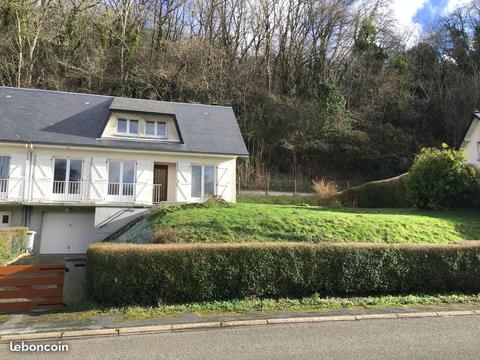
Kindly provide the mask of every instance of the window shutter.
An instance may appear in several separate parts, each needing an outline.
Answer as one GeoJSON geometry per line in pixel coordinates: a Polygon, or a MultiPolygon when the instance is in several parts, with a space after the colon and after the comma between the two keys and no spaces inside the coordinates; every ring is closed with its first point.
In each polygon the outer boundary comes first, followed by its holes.
{"type": "Polygon", "coordinates": [[[10,158],[9,178],[8,183],[8,199],[23,199],[24,190],[26,185],[24,181],[25,177],[27,158],[27,154],[12,154],[10,158]]]}
{"type": "Polygon", "coordinates": [[[230,180],[229,168],[220,166],[218,167],[217,168],[217,196],[219,196],[224,197],[230,184],[230,180]]]}
{"type": "Polygon", "coordinates": [[[191,164],[186,162],[178,162],[177,165],[177,202],[191,202],[191,187],[192,175],[191,164]]]}
{"type": "Polygon", "coordinates": [[[95,157],[92,158],[90,178],[91,176],[90,200],[103,200],[107,193],[108,170],[106,158],[95,157]]]}
{"type": "Polygon", "coordinates": [[[153,162],[146,160],[138,160],[136,166],[136,181],[135,202],[142,203],[152,203],[153,191],[153,162]]]}
{"type": "Polygon", "coordinates": [[[50,155],[46,155],[38,154],[35,161],[34,174],[32,196],[34,199],[41,200],[49,200],[52,192],[53,180],[53,171],[52,158],[50,155]]]}

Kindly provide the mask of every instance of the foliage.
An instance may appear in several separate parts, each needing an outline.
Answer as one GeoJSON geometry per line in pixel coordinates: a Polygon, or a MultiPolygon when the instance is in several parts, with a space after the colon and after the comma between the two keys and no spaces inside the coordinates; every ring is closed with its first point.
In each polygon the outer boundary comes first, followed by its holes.
{"type": "Polygon", "coordinates": [[[313,181],[313,187],[317,195],[322,198],[330,196],[337,193],[339,189],[336,183],[332,181],[329,181],[325,179],[318,179],[313,181]]]}
{"type": "Polygon", "coordinates": [[[340,204],[345,207],[374,208],[396,208],[411,207],[412,205],[407,196],[406,179],[406,174],[394,178],[366,183],[320,199],[319,202],[320,205],[331,205],[340,204]]]}
{"type": "MultiPolygon", "coordinates": [[[[407,209],[361,209],[325,208],[314,206],[251,204],[217,205],[207,205],[195,204],[169,207],[168,209],[155,209],[147,216],[153,233],[166,230],[168,237],[162,236],[160,242],[167,238],[174,242],[194,243],[199,242],[260,242],[283,241],[320,243],[325,242],[371,242],[402,243],[445,243],[465,240],[472,240],[480,238],[480,220],[478,211],[446,211],[432,212],[407,209]]],[[[118,242],[132,242],[131,235],[125,241],[120,235],[118,242]]]]}
{"type": "Polygon", "coordinates": [[[87,272],[89,291],[94,301],[110,305],[149,305],[236,299],[251,297],[291,297],[296,298],[317,293],[321,295],[374,295],[452,292],[476,293],[480,291],[480,246],[478,241],[454,245],[407,245],[339,244],[321,245],[281,243],[162,245],[143,245],[93,244],[87,251],[87,272]]]}
{"type": "Polygon", "coordinates": [[[26,238],[27,228],[10,228],[8,229],[0,230],[0,265],[4,265],[17,256],[24,250],[24,246],[26,238]]]}
{"type": "Polygon", "coordinates": [[[442,149],[430,148],[424,148],[416,158],[411,168],[407,178],[407,187],[408,195],[414,205],[422,209],[442,209],[458,207],[463,207],[475,205],[478,201],[478,195],[480,190],[475,178],[476,172],[470,167],[465,165],[466,158],[463,152],[450,149],[445,143],[442,149]]]}

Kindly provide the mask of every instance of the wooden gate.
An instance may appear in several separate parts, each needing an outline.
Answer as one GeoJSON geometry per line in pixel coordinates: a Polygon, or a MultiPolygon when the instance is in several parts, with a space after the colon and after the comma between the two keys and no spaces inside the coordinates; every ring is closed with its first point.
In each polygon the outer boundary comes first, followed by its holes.
{"type": "Polygon", "coordinates": [[[0,312],[9,312],[39,310],[43,310],[61,307],[63,303],[64,264],[50,265],[22,265],[0,266],[0,312]]]}

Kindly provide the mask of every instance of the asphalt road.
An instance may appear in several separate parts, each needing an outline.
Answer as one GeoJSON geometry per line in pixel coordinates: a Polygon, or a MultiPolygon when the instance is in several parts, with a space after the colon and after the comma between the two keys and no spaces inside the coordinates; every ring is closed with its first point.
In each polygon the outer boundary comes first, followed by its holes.
{"type": "Polygon", "coordinates": [[[49,359],[59,358],[66,359],[199,359],[332,359],[480,359],[480,316],[460,316],[454,317],[354,321],[271,326],[243,327],[228,329],[205,330],[155,334],[91,338],[66,341],[70,348],[68,355],[57,353],[10,353],[8,344],[0,344],[0,359],[16,359],[20,358],[49,359]]]}

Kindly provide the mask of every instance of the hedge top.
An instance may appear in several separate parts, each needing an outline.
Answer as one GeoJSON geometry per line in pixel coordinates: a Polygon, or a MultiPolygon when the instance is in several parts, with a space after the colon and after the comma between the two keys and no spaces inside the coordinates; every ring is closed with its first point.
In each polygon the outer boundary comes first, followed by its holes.
{"type": "Polygon", "coordinates": [[[116,252],[120,253],[127,252],[169,252],[183,250],[208,250],[212,249],[219,250],[242,249],[261,249],[272,250],[285,248],[292,249],[304,249],[308,248],[315,249],[332,249],[339,248],[362,249],[384,249],[388,248],[395,249],[409,249],[413,250],[428,249],[476,249],[480,249],[480,239],[446,244],[394,244],[358,242],[354,243],[323,243],[319,244],[290,242],[260,242],[238,243],[195,243],[187,244],[183,243],[165,244],[127,244],[105,243],[95,243],[89,246],[88,252],[116,252]]]}

